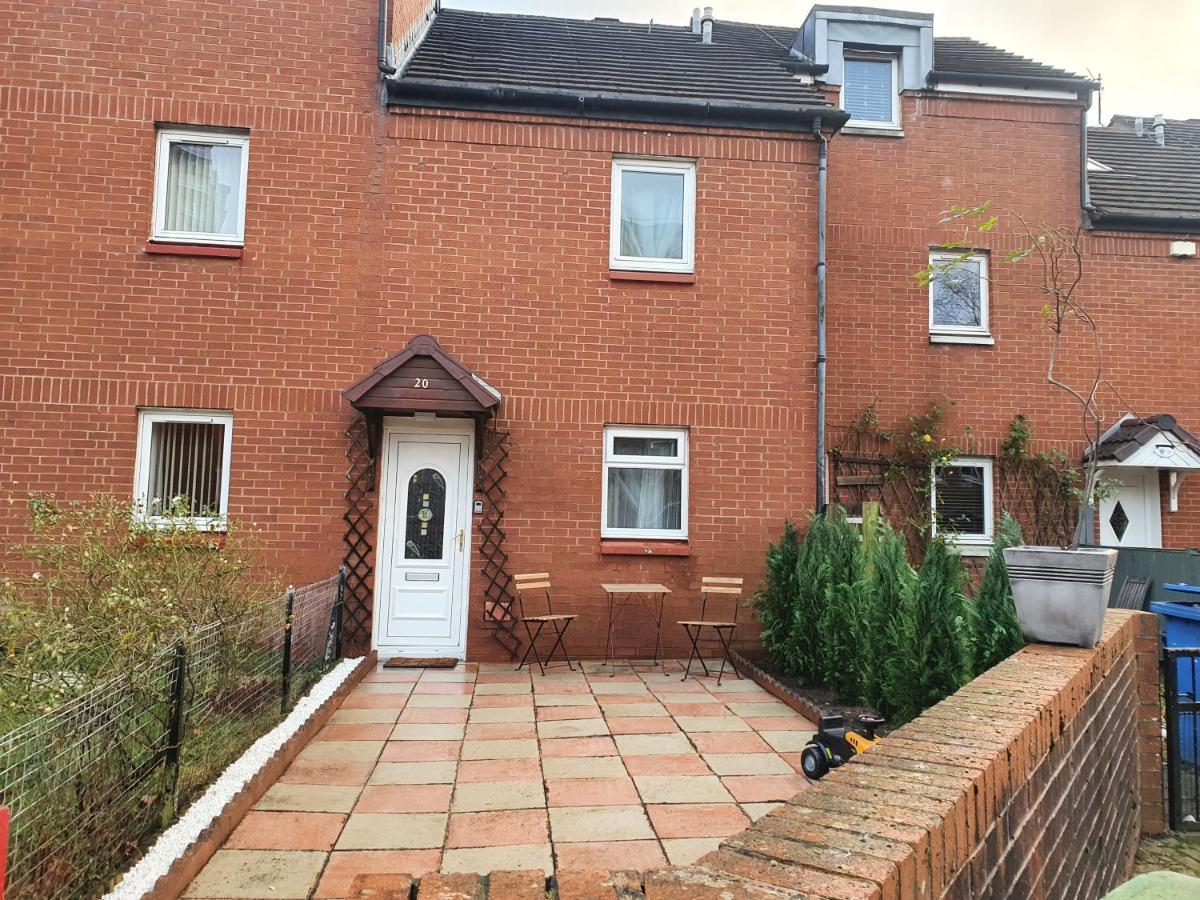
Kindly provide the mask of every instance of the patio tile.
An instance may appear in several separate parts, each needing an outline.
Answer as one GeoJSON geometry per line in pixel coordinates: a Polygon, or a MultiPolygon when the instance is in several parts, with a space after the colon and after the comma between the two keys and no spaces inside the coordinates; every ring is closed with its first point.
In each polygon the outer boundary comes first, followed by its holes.
{"type": "Polygon", "coordinates": [[[620,757],[615,756],[605,757],[543,757],[542,764],[544,776],[547,780],[601,778],[623,778],[627,775],[625,767],[620,757]]]}
{"type": "MultiPolygon", "coordinates": [[[[596,842],[653,839],[655,836],[642,806],[638,805],[619,806],[592,806],[556,808],[549,810],[552,840],[557,844],[566,842],[596,842]]],[[[629,867],[628,862],[621,858],[621,867],[629,867]]]]}
{"type": "Polygon", "coordinates": [[[536,759],[538,755],[538,745],[536,740],[489,740],[467,741],[463,744],[461,758],[465,760],[486,760],[524,758],[531,758],[536,759]]]}
{"type": "Polygon", "coordinates": [[[475,670],[459,668],[453,670],[431,669],[426,669],[419,681],[426,682],[463,682],[474,682],[477,674],[475,670]]]}
{"type": "Polygon", "coordinates": [[[537,707],[536,714],[537,721],[559,721],[573,719],[601,718],[603,714],[599,706],[581,706],[573,705],[571,706],[543,706],[537,707]]]}
{"type": "Polygon", "coordinates": [[[631,704],[646,704],[655,702],[655,696],[646,691],[635,693],[629,693],[601,694],[596,696],[596,700],[602,707],[606,708],[631,704]]]}
{"type": "Polygon", "coordinates": [[[773,716],[767,717],[753,716],[743,717],[743,721],[756,731],[800,731],[810,733],[816,730],[816,726],[807,720],[793,713],[791,719],[780,716],[773,716]]]}
{"type": "Polygon", "coordinates": [[[540,870],[547,875],[552,874],[553,868],[550,844],[510,845],[485,848],[449,849],[443,853],[442,872],[467,872],[485,874],[495,871],[512,870],[540,870]]]}
{"type": "Polygon", "coordinates": [[[344,762],[348,763],[363,762],[370,763],[376,760],[383,748],[384,741],[356,741],[322,741],[309,743],[296,757],[296,762],[344,762]]]}
{"type": "Polygon", "coordinates": [[[594,705],[594,700],[591,699],[590,693],[544,693],[535,691],[533,699],[536,706],[541,707],[571,706],[584,705],[594,705]]]}
{"type": "Polygon", "coordinates": [[[384,682],[373,682],[361,683],[352,690],[351,694],[410,694],[414,689],[413,683],[407,682],[386,681],[384,682]]]}
{"type": "Polygon", "coordinates": [[[616,861],[622,869],[638,871],[664,867],[667,863],[658,842],[651,840],[631,840],[612,842],[591,842],[554,844],[560,870],[584,870],[589,871],[610,870],[616,861]]]}
{"type": "Polygon", "coordinates": [[[747,732],[751,730],[750,726],[736,716],[677,716],[676,721],[684,731],[691,733],[747,732]]]}
{"type": "Polygon", "coordinates": [[[405,709],[399,716],[397,723],[402,724],[466,724],[468,717],[468,710],[455,708],[446,709],[442,708],[410,708],[405,709]]]}
{"type": "Polygon", "coordinates": [[[788,800],[809,786],[809,782],[801,775],[790,775],[760,776],[726,776],[721,779],[722,783],[739,803],[752,803],[788,800]]]}
{"type": "Polygon", "coordinates": [[[701,685],[693,692],[678,692],[678,684],[669,689],[656,690],[653,686],[649,686],[659,701],[665,704],[698,704],[708,706],[723,705],[722,701],[711,695],[701,685]]]}
{"type": "Polygon", "coordinates": [[[533,723],[478,723],[467,726],[465,736],[467,741],[510,740],[536,739],[536,730],[533,723]]]}
{"type": "Polygon", "coordinates": [[[729,753],[727,754],[704,754],[704,759],[713,772],[719,776],[762,775],[793,775],[794,769],[775,753],[729,753]]]}
{"type": "Polygon", "coordinates": [[[653,679],[646,682],[647,688],[662,699],[669,695],[696,695],[696,702],[702,702],[700,698],[709,696],[707,689],[701,684],[691,679],[684,681],[677,679],[653,679]]]}
{"type": "Polygon", "coordinates": [[[671,865],[680,866],[691,865],[708,853],[717,849],[724,837],[711,837],[709,838],[672,839],[664,839],[662,843],[668,860],[671,865]]]}
{"type": "Polygon", "coordinates": [[[375,764],[368,762],[346,762],[302,761],[298,759],[293,762],[279,779],[280,783],[291,784],[328,785],[364,785],[372,773],[375,764]]]}
{"type": "Polygon", "coordinates": [[[533,694],[526,693],[522,694],[490,695],[473,697],[472,709],[533,708],[533,694]]]}
{"type": "Polygon", "coordinates": [[[674,716],[689,717],[732,717],[733,715],[725,705],[719,702],[709,703],[681,703],[674,702],[665,704],[665,708],[674,716]]]}
{"type": "Polygon", "coordinates": [[[618,704],[604,709],[604,713],[607,718],[620,718],[639,717],[643,718],[656,717],[669,717],[669,713],[663,705],[656,703],[630,703],[628,704],[618,704]]]}
{"type": "Polygon", "coordinates": [[[719,701],[726,704],[733,703],[775,702],[777,698],[765,691],[744,689],[738,692],[722,692],[719,696],[719,701]]]}
{"type": "Polygon", "coordinates": [[[689,737],[691,741],[701,753],[762,753],[769,752],[772,748],[757,734],[749,731],[742,733],[690,733],[689,737]]]}
{"type": "Polygon", "coordinates": [[[424,762],[379,762],[370,778],[371,784],[453,784],[457,765],[454,761],[426,761],[424,762]]]}
{"type": "Polygon", "coordinates": [[[672,775],[677,776],[710,775],[711,771],[698,754],[692,753],[643,756],[628,756],[623,759],[626,768],[630,775],[672,775]]]}
{"type": "Polygon", "coordinates": [[[586,679],[579,676],[548,676],[544,678],[535,675],[532,684],[535,693],[553,695],[585,695],[589,696],[593,693],[586,679]]]}
{"type": "Polygon", "coordinates": [[[442,848],[448,816],[444,813],[419,813],[403,814],[357,813],[351,814],[337,842],[338,850],[438,849],[442,848]]]}
{"type": "Polygon", "coordinates": [[[748,826],[751,821],[736,803],[700,803],[686,804],[649,805],[646,811],[659,838],[687,838],[710,837],[722,838],[735,834],[748,826]]]}
{"type": "Polygon", "coordinates": [[[574,806],[608,806],[637,804],[641,801],[633,782],[629,776],[618,778],[592,778],[546,779],[548,806],[552,808],[574,806]]]}
{"type": "Polygon", "coordinates": [[[648,689],[644,682],[637,678],[625,680],[619,676],[614,678],[603,677],[590,682],[592,694],[599,695],[648,693],[648,689]]]}
{"type": "Polygon", "coordinates": [[[803,752],[783,752],[778,755],[790,766],[792,770],[803,775],[803,752]]]}
{"type": "Polygon", "coordinates": [[[394,723],[401,712],[397,709],[347,709],[343,707],[338,709],[329,717],[329,723],[338,725],[349,724],[387,724],[394,723]]]}
{"type": "MultiPolygon", "coordinates": [[[[754,691],[757,686],[747,678],[739,679],[730,676],[730,671],[727,665],[725,677],[719,685],[715,676],[699,676],[699,683],[703,684],[711,693],[715,694],[754,691]]],[[[721,660],[705,660],[710,669],[719,668],[721,660]]],[[[766,695],[766,691],[761,692],[766,695]]]]}
{"type": "MultiPolygon", "coordinates": [[[[546,811],[542,809],[461,813],[450,815],[446,849],[505,846],[517,839],[532,843],[549,843],[548,820],[546,811]]],[[[506,865],[502,868],[512,868],[506,865]]]]}
{"type": "Polygon", "coordinates": [[[434,682],[420,681],[412,690],[413,696],[424,695],[469,695],[474,692],[475,686],[473,682],[434,682]]]}
{"type": "Polygon", "coordinates": [[[457,782],[461,784],[514,781],[542,780],[542,775],[539,759],[517,759],[460,761],[457,782]]]}
{"type": "Polygon", "coordinates": [[[749,703],[736,703],[728,704],[728,708],[736,715],[743,717],[765,718],[770,717],[792,718],[797,716],[794,710],[781,702],[753,702],[749,703]]]}
{"type": "Polygon", "coordinates": [[[611,734],[653,734],[677,732],[679,728],[675,721],[669,717],[636,717],[624,718],[620,717],[607,719],[611,734]]]}
{"type": "Polygon", "coordinates": [[[527,780],[529,781],[515,781],[468,783],[459,783],[456,787],[451,806],[452,813],[497,810],[545,808],[545,795],[542,781],[527,780]]]}
{"type": "Polygon", "coordinates": [[[393,741],[388,743],[380,757],[380,762],[411,762],[456,760],[460,755],[462,741],[393,741]]]}
{"type": "Polygon", "coordinates": [[[325,725],[315,737],[313,741],[386,741],[393,726],[388,723],[366,724],[343,724],[334,723],[325,725]]]}
{"type": "Polygon", "coordinates": [[[711,776],[634,776],[634,781],[645,804],[683,804],[732,802],[733,798],[717,777],[711,776]]]}
{"type": "Polygon", "coordinates": [[[335,851],[331,854],[322,874],[313,898],[344,898],[350,896],[351,886],[356,876],[367,874],[409,874],[418,877],[438,870],[442,855],[440,850],[411,850],[407,851],[335,851]]]}
{"type": "Polygon", "coordinates": [[[663,755],[690,754],[694,748],[683,734],[674,734],[642,735],[620,735],[615,738],[618,749],[623,756],[663,755]]]}
{"type": "Polygon", "coordinates": [[[514,672],[511,667],[507,667],[503,670],[480,670],[476,680],[476,685],[489,684],[518,683],[530,684],[531,680],[528,672],[514,672]]]}
{"type": "Polygon", "coordinates": [[[346,819],[346,815],[335,813],[291,812],[250,810],[224,844],[225,849],[262,850],[302,850],[329,851],[336,840],[346,819]]]}
{"type": "Polygon", "coordinates": [[[543,758],[594,756],[617,756],[617,749],[611,736],[598,736],[594,737],[549,739],[541,741],[541,751],[543,758]]]}
{"type": "Polygon", "coordinates": [[[756,803],[742,803],[741,807],[749,819],[753,822],[757,821],[770,812],[784,805],[782,802],[758,802],[756,803]]]}
{"type": "Polygon", "coordinates": [[[395,725],[391,737],[391,741],[458,741],[463,739],[465,731],[465,726],[460,724],[422,724],[407,723],[395,725]]]}
{"type": "Polygon", "coordinates": [[[254,808],[260,810],[273,811],[350,813],[361,791],[360,786],[319,785],[276,783],[269,788],[254,808]]]}
{"type": "Polygon", "coordinates": [[[382,669],[369,673],[363,677],[362,683],[408,682],[413,683],[417,681],[422,673],[422,669],[382,669]]]}
{"type": "Polygon", "coordinates": [[[610,734],[607,723],[602,719],[582,719],[580,720],[566,720],[554,722],[541,722],[537,724],[538,737],[546,739],[576,737],[590,737],[610,734]]]}
{"type": "Polygon", "coordinates": [[[799,731],[760,731],[759,735],[774,750],[778,752],[802,752],[815,730],[811,732],[799,731]]]}
{"type": "Polygon", "coordinates": [[[530,694],[533,689],[529,679],[518,682],[511,682],[478,684],[475,689],[475,696],[530,694]]]}
{"type": "Polygon", "coordinates": [[[417,694],[413,694],[408,701],[408,708],[432,708],[443,709],[460,708],[465,709],[470,707],[472,698],[470,695],[417,694]]]}
{"type": "Polygon", "coordinates": [[[184,896],[188,898],[221,898],[225,900],[272,897],[282,900],[306,900],[321,873],[327,854],[319,851],[275,851],[222,849],[217,852],[185,891],[184,896]]]}
{"type": "Polygon", "coordinates": [[[355,813],[448,813],[453,786],[449,784],[431,784],[429,785],[369,785],[364,788],[354,808],[355,813]]]}
{"type": "Polygon", "coordinates": [[[357,694],[353,693],[345,698],[340,708],[345,710],[356,709],[386,709],[399,711],[412,701],[412,697],[407,694],[357,694]]]}
{"type": "Polygon", "coordinates": [[[468,720],[469,724],[492,723],[517,723],[534,722],[534,713],[532,707],[504,708],[477,708],[470,709],[468,720]]]}

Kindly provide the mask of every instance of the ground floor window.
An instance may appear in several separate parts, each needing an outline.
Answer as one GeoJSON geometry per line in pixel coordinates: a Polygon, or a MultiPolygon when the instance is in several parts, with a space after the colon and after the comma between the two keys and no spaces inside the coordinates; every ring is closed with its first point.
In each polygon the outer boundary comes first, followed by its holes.
{"type": "Polygon", "coordinates": [[[951,539],[955,544],[966,547],[991,545],[993,534],[993,465],[990,459],[978,457],[961,457],[934,467],[932,490],[933,532],[951,539]]]}
{"type": "Polygon", "coordinates": [[[605,429],[605,439],[602,491],[602,536],[611,537],[683,539],[687,537],[687,430],[682,428],[654,428],[623,426],[610,426],[605,429]]]}
{"type": "Polygon", "coordinates": [[[229,413],[176,410],[142,410],[139,414],[135,498],[139,508],[147,520],[163,524],[187,524],[204,529],[221,527],[227,514],[232,427],[232,417],[229,413]]]}

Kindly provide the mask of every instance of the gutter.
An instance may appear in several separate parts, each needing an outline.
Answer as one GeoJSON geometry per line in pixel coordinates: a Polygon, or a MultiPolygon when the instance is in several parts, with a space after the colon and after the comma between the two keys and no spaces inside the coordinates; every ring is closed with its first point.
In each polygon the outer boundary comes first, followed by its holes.
{"type": "Polygon", "coordinates": [[[986,86],[993,86],[1066,91],[1071,91],[1079,95],[1086,91],[1090,102],[1090,93],[1100,88],[1099,82],[1076,78],[1045,76],[1030,76],[987,73],[964,73],[933,69],[927,75],[927,83],[933,87],[943,82],[956,83],[973,83],[986,86]]]}
{"type": "Polygon", "coordinates": [[[819,141],[818,160],[817,261],[816,265],[817,285],[817,346],[816,369],[817,393],[816,426],[816,499],[815,508],[820,516],[824,514],[826,505],[826,389],[827,347],[826,318],[827,294],[827,171],[828,141],[821,129],[821,117],[817,115],[812,125],[813,136],[819,141]]]}
{"type": "Polygon", "coordinates": [[[1105,230],[1193,234],[1200,231],[1200,217],[1193,216],[1161,215],[1149,213],[1119,212],[1109,212],[1093,206],[1089,208],[1090,226],[1092,230],[1105,230]]]}
{"type": "Polygon", "coordinates": [[[826,107],[798,108],[793,103],[754,103],[730,100],[706,100],[671,96],[529,88],[481,83],[447,82],[428,79],[403,78],[387,80],[388,105],[477,110],[625,121],[664,121],[670,123],[808,133],[813,122],[819,121],[836,130],[849,120],[849,113],[826,107]]]}

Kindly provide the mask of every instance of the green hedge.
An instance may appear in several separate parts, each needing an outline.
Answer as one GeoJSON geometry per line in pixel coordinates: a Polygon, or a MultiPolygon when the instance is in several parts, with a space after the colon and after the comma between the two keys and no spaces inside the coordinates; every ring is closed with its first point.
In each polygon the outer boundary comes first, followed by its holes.
{"type": "Polygon", "coordinates": [[[1021,542],[1019,528],[1005,515],[975,597],[967,596],[967,579],[960,556],[946,541],[932,541],[919,570],[908,564],[903,538],[869,512],[861,529],[848,522],[840,509],[834,508],[825,515],[812,517],[803,538],[791,523],[785,523],[783,535],[767,552],[768,576],[755,600],[762,625],[761,638],[774,667],[807,683],[832,688],[844,701],[874,707],[894,723],[906,722],[1022,646],[1001,549],[1021,542]]]}

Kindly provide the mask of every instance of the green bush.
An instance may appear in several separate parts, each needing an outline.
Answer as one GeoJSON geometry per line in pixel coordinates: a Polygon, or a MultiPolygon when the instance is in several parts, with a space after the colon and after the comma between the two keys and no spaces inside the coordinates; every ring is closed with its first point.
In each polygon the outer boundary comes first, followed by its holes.
{"type": "Polygon", "coordinates": [[[770,545],[767,554],[767,578],[756,598],[761,626],[760,638],[770,658],[789,674],[794,674],[792,661],[789,656],[794,639],[795,610],[799,584],[798,567],[800,536],[793,524],[787,520],[779,543],[770,545]]]}
{"type": "Polygon", "coordinates": [[[1020,526],[1005,512],[997,530],[992,550],[987,561],[974,602],[974,653],[976,674],[985,671],[1019,650],[1024,644],[1013,601],[1010,582],[1003,556],[1003,548],[1021,545],[1022,539],[1020,526]]]}

